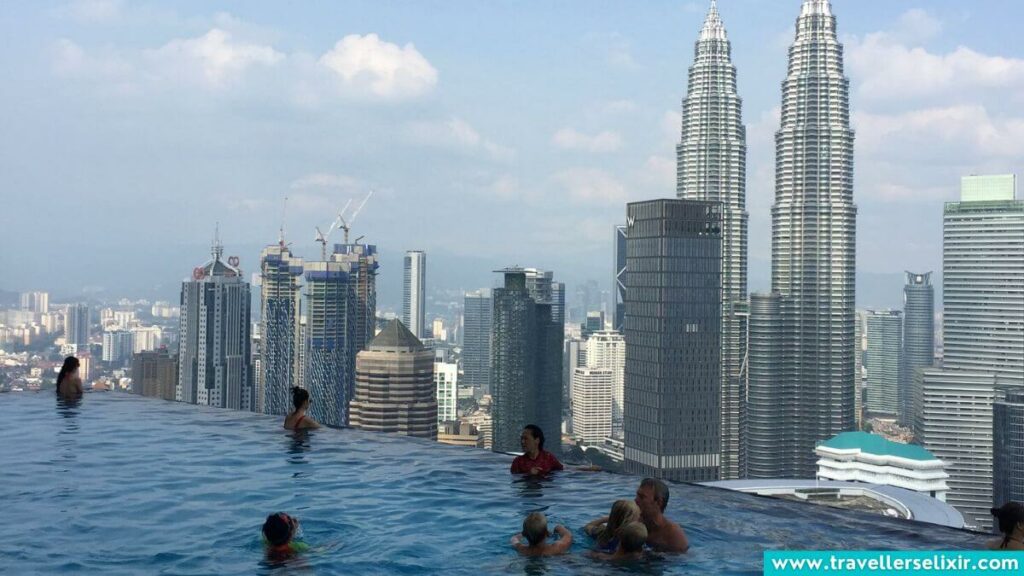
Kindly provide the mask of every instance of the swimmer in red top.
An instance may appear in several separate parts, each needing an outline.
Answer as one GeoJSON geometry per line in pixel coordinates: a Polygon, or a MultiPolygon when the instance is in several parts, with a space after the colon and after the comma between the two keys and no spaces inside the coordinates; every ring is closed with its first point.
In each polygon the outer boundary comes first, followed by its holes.
{"type": "Polygon", "coordinates": [[[544,450],[544,433],[538,426],[531,424],[524,427],[521,436],[521,444],[524,454],[514,459],[510,469],[512,474],[545,475],[553,471],[560,471],[565,468],[552,453],[544,450]]]}

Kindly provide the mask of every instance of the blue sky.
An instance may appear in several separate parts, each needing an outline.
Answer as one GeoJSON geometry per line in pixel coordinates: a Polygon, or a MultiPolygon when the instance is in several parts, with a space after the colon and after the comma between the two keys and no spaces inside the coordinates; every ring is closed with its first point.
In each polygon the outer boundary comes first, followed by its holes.
{"type": "MultiPolygon", "coordinates": [[[[347,199],[376,191],[354,227],[385,254],[380,290],[392,300],[401,283],[400,256],[407,248],[428,250],[434,287],[460,289],[492,284],[491,270],[513,263],[551,268],[571,285],[590,277],[610,284],[612,226],[624,218],[625,202],[674,195],[674,146],[679,136],[679,106],[707,2],[203,2],[157,3],[105,0],[0,4],[1,65],[6,75],[0,94],[0,226],[2,238],[0,290],[50,289],[61,297],[87,290],[144,291],[174,299],[177,282],[203,259],[216,221],[227,247],[252,271],[261,245],[277,240],[283,196],[290,196],[286,232],[300,256],[314,258],[313,226],[327,224],[347,199]]],[[[1024,5],[1013,1],[955,1],[833,0],[846,55],[857,141],[856,187],[860,305],[899,305],[899,271],[941,269],[941,203],[956,199],[962,174],[1024,171],[1024,47],[1018,40],[1024,5]]],[[[720,7],[733,47],[748,134],[748,209],[751,215],[751,290],[767,289],[777,107],[799,0],[721,0],[720,7]]]]}

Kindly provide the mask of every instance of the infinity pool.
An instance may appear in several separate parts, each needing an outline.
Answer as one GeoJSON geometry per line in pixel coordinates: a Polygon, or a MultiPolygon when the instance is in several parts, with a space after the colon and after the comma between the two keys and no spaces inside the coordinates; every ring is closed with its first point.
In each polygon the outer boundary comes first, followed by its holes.
{"type": "Polygon", "coordinates": [[[90,393],[77,408],[59,407],[51,393],[0,394],[0,572],[14,574],[62,573],[109,574],[597,574],[636,572],[647,574],[760,574],[763,549],[952,549],[981,547],[983,537],[950,529],[688,485],[673,485],[668,515],[685,526],[693,546],[689,555],[658,557],[638,566],[613,567],[589,558],[581,527],[592,518],[606,513],[613,499],[632,497],[638,479],[602,473],[568,472],[541,483],[519,481],[507,473],[510,457],[480,450],[446,446],[420,440],[348,430],[322,430],[298,437],[282,430],[276,417],[198,407],[116,393],[90,393]],[[507,543],[526,514],[536,509],[573,530],[577,540],[569,557],[527,560],[517,557],[507,543]],[[305,541],[318,549],[283,567],[266,565],[258,536],[265,515],[281,510],[300,517],[305,541]]]}

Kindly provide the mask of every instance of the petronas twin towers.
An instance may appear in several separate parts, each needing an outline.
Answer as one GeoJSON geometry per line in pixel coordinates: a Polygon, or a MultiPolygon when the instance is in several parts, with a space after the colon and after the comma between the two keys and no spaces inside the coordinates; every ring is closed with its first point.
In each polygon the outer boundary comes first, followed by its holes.
{"type": "Polygon", "coordinates": [[[805,0],[796,25],[796,38],[790,49],[788,75],[783,83],[781,128],[776,135],[776,191],[772,214],[772,293],[747,296],[746,138],[730,44],[714,0],[696,44],[694,65],[690,68],[687,95],[683,101],[681,141],[677,148],[677,194],[680,199],[718,201],[722,206],[721,441],[721,478],[814,477],[816,443],[854,428],[854,329],[855,207],[853,203],[853,131],[849,124],[848,80],[843,73],[843,54],[829,0],[805,0]]]}

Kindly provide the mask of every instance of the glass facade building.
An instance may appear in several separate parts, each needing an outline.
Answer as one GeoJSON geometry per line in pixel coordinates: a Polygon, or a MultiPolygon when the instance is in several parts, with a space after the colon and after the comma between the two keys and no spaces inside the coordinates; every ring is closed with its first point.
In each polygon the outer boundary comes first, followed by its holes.
{"type": "Polygon", "coordinates": [[[477,395],[487,394],[491,392],[490,380],[491,370],[491,339],[493,304],[490,289],[483,289],[466,293],[464,299],[464,317],[462,357],[463,378],[462,385],[471,387],[477,395]]]}
{"type": "Polygon", "coordinates": [[[623,225],[616,225],[614,236],[614,273],[613,277],[614,297],[614,314],[613,329],[622,332],[625,313],[624,301],[625,295],[626,251],[626,237],[627,227],[623,225]]]}
{"type": "Polygon", "coordinates": [[[301,346],[299,323],[301,312],[301,278],[303,270],[303,259],[293,256],[283,240],[277,244],[265,247],[261,254],[261,312],[259,338],[259,367],[257,383],[257,412],[282,416],[291,410],[291,387],[299,385],[299,350],[301,346]]]}
{"type": "Polygon", "coordinates": [[[421,339],[426,337],[425,328],[425,292],[426,254],[421,251],[407,251],[404,262],[403,322],[412,333],[421,339]]]}
{"type": "Polygon", "coordinates": [[[355,278],[348,263],[332,261],[318,261],[305,264],[305,298],[307,318],[304,333],[304,387],[309,390],[312,398],[309,414],[320,423],[331,426],[348,426],[349,402],[352,398],[355,355],[355,293],[353,287],[355,278]]]}
{"type": "Polygon", "coordinates": [[[1009,501],[1024,501],[1024,390],[1012,390],[1002,390],[1003,398],[996,401],[993,408],[993,506],[1001,506],[1009,501]]]}
{"type": "Polygon", "coordinates": [[[626,346],[624,404],[625,469],[628,473],[680,481],[708,481],[718,479],[720,473],[721,449],[721,242],[722,208],[719,202],[662,199],[628,204],[625,340],[626,346]]]}
{"type": "Polygon", "coordinates": [[[902,425],[910,427],[916,419],[912,392],[915,373],[920,369],[932,367],[934,362],[934,291],[931,281],[931,272],[923,273],[915,273],[907,271],[904,289],[903,370],[901,381],[901,395],[900,421],[902,425]]]}
{"type": "Polygon", "coordinates": [[[901,385],[901,374],[903,346],[903,320],[902,313],[898,311],[869,311],[866,316],[867,336],[867,395],[866,410],[870,415],[888,418],[903,418],[900,410],[903,400],[901,385]]]}

